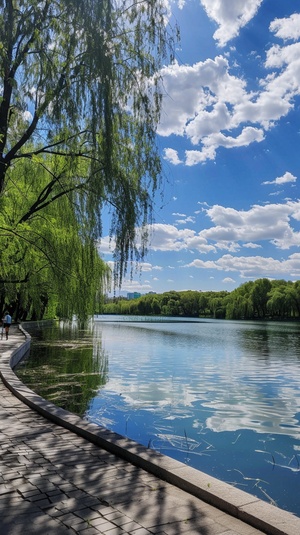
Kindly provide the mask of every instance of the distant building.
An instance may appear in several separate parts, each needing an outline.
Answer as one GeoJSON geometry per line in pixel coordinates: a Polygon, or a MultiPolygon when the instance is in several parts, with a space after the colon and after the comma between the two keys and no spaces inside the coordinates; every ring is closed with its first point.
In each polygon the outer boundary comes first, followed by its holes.
{"type": "Polygon", "coordinates": [[[141,297],[141,293],[137,292],[133,292],[131,293],[127,293],[127,299],[129,300],[136,299],[141,297]]]}

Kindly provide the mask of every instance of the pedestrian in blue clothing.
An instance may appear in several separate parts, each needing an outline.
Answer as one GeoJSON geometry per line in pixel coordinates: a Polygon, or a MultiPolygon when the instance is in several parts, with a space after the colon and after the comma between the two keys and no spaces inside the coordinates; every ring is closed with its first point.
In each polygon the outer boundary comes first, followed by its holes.
{"type": "Polygon", "coordinates": [[[8,311],[6,311],[3,320],[3,324],[5,331],[6,337],[6,341],[8,338],[9,331],[11,324],[12,320],[11,316],[8,311]]]}

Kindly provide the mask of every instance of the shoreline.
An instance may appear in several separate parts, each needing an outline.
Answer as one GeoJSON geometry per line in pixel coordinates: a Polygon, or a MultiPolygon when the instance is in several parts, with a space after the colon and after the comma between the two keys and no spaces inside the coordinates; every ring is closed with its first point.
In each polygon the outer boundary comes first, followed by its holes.
{"type": "Polygon", "coordinates": [[[53,422],[71,431],[132,464],[141,468],[165,481],[246,523],[271,535],[300,535],[300,518],[291,513],[264,502],[258,498],[186,465],[147,448],[130,439],[124,437],[95,424],[90,423],[42,398],[23,384],[16,376],[13,371],[13,367],[23,358],[30,348],[30,336],[20,325],[19,328],[25,338],[24,343],[10,354],[4,354],[1,360],[1,376],[4,383],[15,396],[31,408],[53,422]]]}

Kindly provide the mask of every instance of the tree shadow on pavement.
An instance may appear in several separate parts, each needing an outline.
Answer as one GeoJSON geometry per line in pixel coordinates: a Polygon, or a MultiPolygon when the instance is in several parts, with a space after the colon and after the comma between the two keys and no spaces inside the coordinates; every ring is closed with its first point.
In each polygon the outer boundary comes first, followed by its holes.
{"type": "Polygon", "coordinates": [[[207,505],[195,498],[75,434],[47,420],[16,399],[0,381],[0,533],[4,535],[57,535],[74,534],[93,535],[99,533],[143,535],[148,533],[172,535],[189,534],[211,535],[210,526],[215,523],[207,514],[207,505]]]}

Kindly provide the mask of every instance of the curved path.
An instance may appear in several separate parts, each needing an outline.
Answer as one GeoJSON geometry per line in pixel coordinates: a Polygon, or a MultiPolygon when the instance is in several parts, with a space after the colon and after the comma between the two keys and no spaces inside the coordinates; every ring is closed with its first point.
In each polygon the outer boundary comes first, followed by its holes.
{"type": "Polygon", "coordinates": [[[0,339],[0,472],[0,535],[127,535],[263,535],[300,535],[300,518],[267,504],[248,494],[102,428],[89,423],[57,407],[38,396],[19,381],[11,369],[28,349],[31,340],[14,326],[8,341],[0,339]]]}

